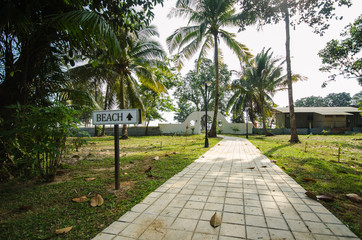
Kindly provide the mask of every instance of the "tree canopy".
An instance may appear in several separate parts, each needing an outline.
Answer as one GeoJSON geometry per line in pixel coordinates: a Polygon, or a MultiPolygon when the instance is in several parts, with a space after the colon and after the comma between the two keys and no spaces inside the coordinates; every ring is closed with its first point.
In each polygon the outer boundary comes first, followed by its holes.
{"type": "Polygon", "coordinates": [[[343,92],[339,93],[331,93],[326,96],[327,97],[313,96],[307,97],[296,100],[295,105],[297,107],[337,107],[350,106],[351,104],[358,105],[359,100],[361,100],[360,95],[362,93],[358,93],[353,96],[354,102],[355,103],[352,103],[352,99],[349,93],[343,92]]]}
{"type": "MultiPolygon", "coordinates": [[[[333,39],[327,43],[325,48],[321,50],[318,54],[322,61],[323,65],[319,70],[326,72],[331,72],[336,71],[339,73],[330,75],[330,81],[335,80],[336,76],[341,75],[348,78],[356,78],[361,86],[362,84],[362,59],[360,54],[362,47],[362,15],[360,15],[353,23],[346,26],[345,31],[340,35],[345,38],[342,40],[333,39]]],[[[324,88],[328,82],[324,82],[323,84],[324,88]]]]}

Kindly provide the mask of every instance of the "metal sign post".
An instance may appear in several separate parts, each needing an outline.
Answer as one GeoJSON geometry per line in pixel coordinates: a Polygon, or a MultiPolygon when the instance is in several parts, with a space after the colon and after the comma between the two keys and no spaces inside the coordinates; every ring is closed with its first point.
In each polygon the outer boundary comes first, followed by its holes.
{"type": "Polygon", "coordinates": [[[119,154],[120,156],[119,147],[119,124],[142,124],[142,115],[140,109],[123,109],[121,110],[96,111],[92,112],[92,119],[93,125],[114,125],[114,138],[115,160],[115,188],[116,190],[120,189],[120,159],[119,154]]]}

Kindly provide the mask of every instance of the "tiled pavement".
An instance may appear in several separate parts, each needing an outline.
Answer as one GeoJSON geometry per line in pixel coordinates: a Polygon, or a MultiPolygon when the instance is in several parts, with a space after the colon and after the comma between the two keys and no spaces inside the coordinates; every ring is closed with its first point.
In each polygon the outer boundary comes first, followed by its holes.
{"type": "Polygon", "coordinates": [[[128,239],[173,240],[207,240],[215,239],[224,240],[247,239],[299,239],[303,240],[314,239],[320,240],[325,239],[331,240],[338,239],[360,239],[318,202],[309,198],[305,194],[305,190],[266,157],[260,153],[258,149],[245,139],[230,137],[226,137],[219,144],[213,147],[209,151],[146,197],[142,202],[135,206],[118,220],[98,234],[93,240],[124,240],[128,239]],[[216,211],[222,218],[221,226],[214,228],[210,226],[209,220],[216,211]]]}

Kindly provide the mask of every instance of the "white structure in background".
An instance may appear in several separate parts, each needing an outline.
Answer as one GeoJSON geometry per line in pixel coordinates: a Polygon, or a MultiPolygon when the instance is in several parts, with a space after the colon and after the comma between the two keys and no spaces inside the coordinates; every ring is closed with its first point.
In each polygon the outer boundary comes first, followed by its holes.
{"type": "MultiPolygon", "coordinates": [[[[205,112],[201,111],[197,111],[190,114],[184,122],[179,124],[164,124],[158,123],[161,132],[165,134],[174,133],[185,134],[187,131],[187,134],[200,134],[202,129],[201,124],[201,119],[205,116],[205,112]]],[[[218,113],[218,133],[239,134],[246,134],[246,123],[229,123],[226,119],[222,114],[218,113]]],[[[248,122],[248,133],[252,135],[253,124],[248,122]]],[[[214,112],[212,111],[208,111],[207,114],[212,119],[214,112]]]]}

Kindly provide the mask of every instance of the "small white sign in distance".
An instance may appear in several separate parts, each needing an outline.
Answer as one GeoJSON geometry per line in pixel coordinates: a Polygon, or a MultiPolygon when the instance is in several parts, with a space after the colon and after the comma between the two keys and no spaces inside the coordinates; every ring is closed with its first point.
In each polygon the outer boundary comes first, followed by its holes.
{"type": "Polygon", "coordinates": [[[141,110],[139,109],[122,109],[120,110],[113,110],[97,111],[93,111],[92,114],[92,121],[93,125],[107,125],[128,124],[141,124],[142,122],[141,110]]]}

